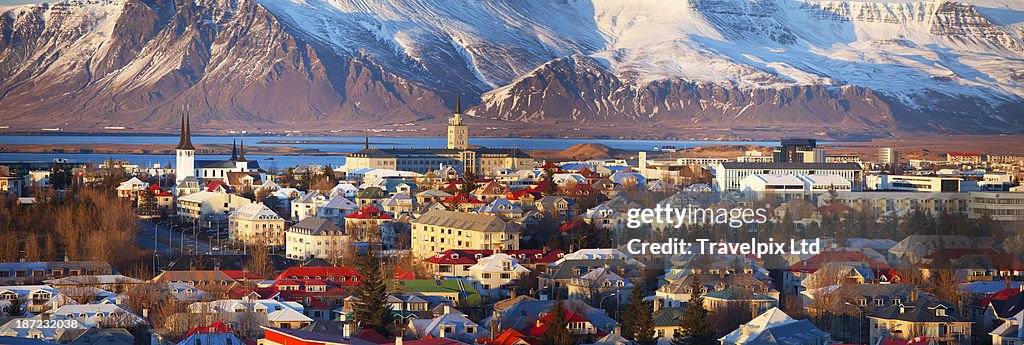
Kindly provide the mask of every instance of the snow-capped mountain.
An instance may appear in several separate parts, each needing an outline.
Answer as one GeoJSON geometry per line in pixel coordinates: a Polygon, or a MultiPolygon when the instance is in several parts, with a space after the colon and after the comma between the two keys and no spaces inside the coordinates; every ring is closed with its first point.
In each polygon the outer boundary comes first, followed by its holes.
{"type": "Polygon", "coordinates": [[[280,128],[311,124],[339,126],[402,122],[444,115],[453,107],[456,94],[481,103],[466,113],[484,119],[567,124],[640,124],[684,128],[705,126],[835,128],[878,134],[904,130],[983,132],[1024,132],[1024,3],[1012,0],[951,1],[679,0],[551,0],[547,1],[437,0],[67,0],[55,4],[0,7],[0,121],[15,124],[68,124],[87,127],[113,123],[170,125],[183,104],[210,128],[280,128]]]}

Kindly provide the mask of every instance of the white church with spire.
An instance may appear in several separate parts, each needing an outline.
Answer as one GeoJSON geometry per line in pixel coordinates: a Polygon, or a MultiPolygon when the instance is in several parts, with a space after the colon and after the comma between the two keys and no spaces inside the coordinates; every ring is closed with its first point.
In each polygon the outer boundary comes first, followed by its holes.
{"type": "Polygon", "coordinates": [[[251,161],[245,158],[244,140],[240,144],[232,142],[232,153],[230,158],[226,160],[196,160],[196,149],[191,141],[190,120],[188,115],[182,116],[179,142],[175,149],[176,158],[175,175],[177,195],[186,195],[199,190],[204,185],[218,181],[231,185],[232,178],[237,179],[239,175],[250,175],[252,180],[265,181],[265,177],[257,161],[251,161]]]}

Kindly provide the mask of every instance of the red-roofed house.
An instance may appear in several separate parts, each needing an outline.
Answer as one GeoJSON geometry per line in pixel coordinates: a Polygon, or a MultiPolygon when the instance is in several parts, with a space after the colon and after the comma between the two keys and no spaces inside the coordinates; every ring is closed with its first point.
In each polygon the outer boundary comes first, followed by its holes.
{"type": "Polygon", "coordinates": [[[358,227],[371,227],[375,229],[385,222],[393,221],[394,217],[373,205],[365,205],[357,211],[346,216],[345,217],[345,229],[354,229],[358,227]]]}
{"type": "MultiPolygon", "coordinates": [[[[457,250],[447,250],[425,259],[427,266],[434,276],[438,278],[453,277],[470,277],[469,267],[475,265],[481,259],[493,254],[493,250],[457,250]]],[[[534,271],[541,272],[547,265],[564,257],[564,252],[560,250],[554,250],[546,251],[538,249],[527,249],[523,250],[507,250],[501,252],[518,259],[520,264],[534,271]]]]}
{"type": "MultiPolygon", "coordinates": [[[[573,335],[578,336],[600,337],[606,335],[601,332],[587,319],[584,316],[567,310],[566,315],[568,322],[568,328],[573,335]]],[[[541,337],[547,330],[547,325],[553,317],[553,314],[547,313],[525,329],[523,333],[529,336],[536,337],[541,337]]]]}
{"type": "Polygon", "coordinates": [[[245,343],[234,334],[234,330],[227,325],[218,321],[208,326],[197,327],[189,330],[183,338],[176,344],[181,345],[239,345],[245,343]]]}
{"type": "Polygon", "coordinates": [[[444,200],[442,203],[450,208],[465,212],[475,210],[486,203],[470,195],[463,193],[458,193],[444,200]]]}
{"type": "Polygon", "coordinates": [[[503,332],[492,339],[490,338],[483,338],[477,339],[477,343],[483,345],[538,345],[543,344],[541,340],[535,337],[527,336],[514,329],[508,329],[503,332]]]}

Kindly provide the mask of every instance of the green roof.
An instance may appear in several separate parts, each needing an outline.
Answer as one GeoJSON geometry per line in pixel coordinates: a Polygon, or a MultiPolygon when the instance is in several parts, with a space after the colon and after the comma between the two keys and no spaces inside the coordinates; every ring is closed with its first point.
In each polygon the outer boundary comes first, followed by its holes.
{"type": "MultiPolygon", "coordinates": [[[[671,307],[669,308],[663,308],[654,314],[652,324],[656,327],[674,327],[680,325],[680,319],[683,315],[685,311],[685,307],[671,307]]],[[[661,300],[656,300],[655,303],[661,303],[661,300]]]]}
{"type": "Polygon", "coordinates": [[[396,286],[399,291],[410,293],[421,293],[425,294],[436,293],[461,293],[462,305],[479,305],[482,301],[479,291],[473,287],[471,283],[463,281],[460,287],[460,280],[433,280],[425,279],[423,280],[398,280],[396,286]]]}

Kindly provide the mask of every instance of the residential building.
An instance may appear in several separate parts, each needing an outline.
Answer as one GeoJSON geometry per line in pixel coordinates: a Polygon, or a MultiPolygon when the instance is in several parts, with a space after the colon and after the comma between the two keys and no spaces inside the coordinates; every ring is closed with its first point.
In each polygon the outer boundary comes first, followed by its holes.
{"type": "Polygon", "coordinates": [[[300,221],[308,217],[312,217],[316,216],[320,206],[325,205],[328,201],[328,197],[316,191],[311,191],[306,194],[301,196],[296,199],[292,200],[290,204],[291,218],[292,221],[300,221]]]}
{"type": "Polygon", "coordinates": [[[141,194],[147,191],[148,184],[140,180],[136,177],[132,177],[131,179],[121,183],[116,189],[118,197],[124,199],[129,199],[136,203],[141,194]]]}
{"type": "Polygon", "coordinates": [[[345,217],[359,210],[359,206],[348,198],[341,195],[335,195],[322,205],[318,206],[316,216],[320,218],[326,219],[340,226],[344,224],[345,217]]]}
{"type": "Polygon", "coordinates": [[[920,299],[916,301],[888,307],[868,316],[870,320],[870,344],[875,344],[885,338],[909,340],[919,337],[926,337],[932,344],[947,345],[970,345],[972,341],[972,322],[956,312],[953,305],[928,299],[920,299]]]}
{"type": "Polygon", "coordinates": [[[883,147],[879,149],[879,154],[878,163],[881,165],[885,165],[894,166],[899,164],[899,160],[898,153],[895,148],[889,147],[883,147]]]}
{"type": "MultiPolygon", "coordinates": [[[[737,157],[736,161],[744,163],[768,163],[773,162],[774,158],[773,156],[765,155],[758,151],[749,150],[744,152],[744,155],[737,157]]],[[[713,169],[713,167],[708,169],[713,169]]]]}
{"type": "Polygon", "coordinates": [[[229,240],[234,241],[240,241],[247,244],[268,245],[283,245],[285,241],[284,234],[284,228],[285,220],[268,207],[261,203],[250,203],[243,206],[231,213],[228,219],[229,240]]]}
{"type": "Polygon", "coordinates": [[[982,163],[982,155],[977,153],[961,152],[951,152],[947,153],[947,157],[946,162],[949,164],[978,164],[982,163]]]}
{"type": "Polygon", "coordinates": [[[214,219],[218,221],[223,225],[227,223],[228,215],[253,201],[246,198],[232,194],[219,192],[210,192],[205,190],[183,196],[178,198],[177,215],[185,221],[189,222],[196,221],[200,225],[208,227],[212,227],[214,219]]]}
{"type": "Polygon", "coordinates": [[[519,225],[501,220],[498,216],[479,214],[473,214],[443,210],[431,210],[412,221],[412,252],[416,257],[425,258],[432,256],[436,253],[451,249],[474,249],[515,250],[519,248],[520,230],[519,225]]]}
{"type": "Polygon", "coordinates": [[[777,308],[772,308],[719,339],[722,345],[770,345],[777,344],[826,345],[833,344],[830,334],[819,329],[808,320],[795,320],[777,308]]]}
{"type": "Polygon", "coordinates": [[[322,218],[314,217],[308,217],[297,223],[288,229],[285,234],[286,258],[300,260],[307,260],[313,258],[317,258],[329,260],[333,259],[344,254],[348,248],[350,241],[348,234],[332,222],[322,218]]]}
{"type": "Polygon", "coordinates": [[[530,270],[519,264],[519,259],[504,253],[496,253],[487,257],[478,260],[477,263],[469,268],[470,278],[476,286],[482,296],[491,300],[500,300],[514,295],[514,290],[522,287],[521,280],[528,277],[530,270]]]}

